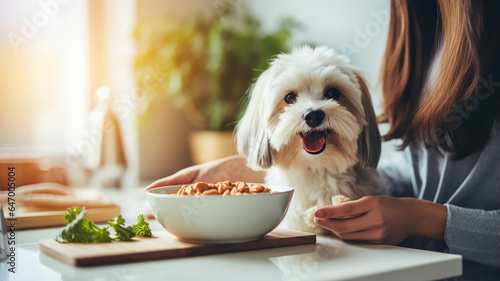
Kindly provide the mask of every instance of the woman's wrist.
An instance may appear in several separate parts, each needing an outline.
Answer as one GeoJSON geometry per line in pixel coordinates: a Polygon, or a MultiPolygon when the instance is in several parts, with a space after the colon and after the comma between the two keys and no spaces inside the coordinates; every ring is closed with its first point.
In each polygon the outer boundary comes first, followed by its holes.
{"type": "Polygon", "coordinates": [[[413,202],[413,208],[414,223],[412,223],[412,235],[424,237],[440,241],[444,241],[444,235],[447,216],[447,207],[443,205],[429,201],[412,198],[413,202]]]}

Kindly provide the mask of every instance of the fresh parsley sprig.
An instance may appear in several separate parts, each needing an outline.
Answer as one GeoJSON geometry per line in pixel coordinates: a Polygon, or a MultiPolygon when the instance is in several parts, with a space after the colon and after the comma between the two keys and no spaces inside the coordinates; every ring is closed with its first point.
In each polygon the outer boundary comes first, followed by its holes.
{"type": "Polygon", "coordinates": [[[91,221],[89,221],[85,218],[86,212],[85,208],[75,207],[69,208],[64,217],[65,221],[67,224],[56,238],[58,242],[88,243],[93,243],[110,242],[111,240],[110,234],[107,227],[101,229],[91,221]]]}
{"type": "Polygon", "coordinates": [[[132,226],[125,227],[125,221],[121,215],[118,215],[112,219],[114,220],[107,223],[114,229],[114,230],[116,234],[116,238],[113,240],[122,241],[130,241],[136,235],[132,226]]]}
{"type": "Polygon", "coordinates": [[[68,209],[64,216],[64,219],[67,225],[64,227],[56,238],[57,241],[63,243],[99,243],[115,241],[130,241],[135,236],[148,237],[152,237],[152,233],[148,223],[146,221],[144,215],[138,215],[138,223],[132,226],[125,226],[125,221],[121,215],[118,215],[112,219],[114,220],[107,222],[114,231],[116,237],[112,238],[109,231],[109,227],[100,228],[93,221],[89,221],[85,218],[86,212],[85,207],[81,208],[75,206],[68,209]]]}
{"type": "Polygon", "coordinates": [[[145,216],[141,214],[141,215],[138,216],[138,223],[134,225],[133,226],[134,232],[135,232],[137,236],[146,237],[152,237],[152,233],[148,222],[146,222],[145,217],[145,216]]]}

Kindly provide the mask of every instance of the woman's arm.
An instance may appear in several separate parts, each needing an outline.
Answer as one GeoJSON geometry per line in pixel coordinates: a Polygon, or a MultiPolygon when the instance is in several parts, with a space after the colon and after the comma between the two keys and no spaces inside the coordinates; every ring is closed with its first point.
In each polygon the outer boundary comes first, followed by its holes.
{"type": "Polygon", "coordinates": [[[161,186],[181,184],[189,184],[195,182],[201,181],[214,183],[216,182],[229,180],[232,181],[242,181],[259,183],[263,182],[265,173],[260,171],[254,171],[247,167],[245,158],[241,156],[235,155],[198,165],[189,167],[179,171],[173,175],[157,180],[147,187],[146,190],[161,186]]]}
{"type": "Polygon", "coordinates": [[[488,211],[477,209],[472,209],[460,207],[453,205],[445,204],[448,210],[446,225],[444,236],[444,240],[448,248],[448,253],[460,254],[465,259],[490,266],[500,268],[500,210],[492,210],[488,211]]]}

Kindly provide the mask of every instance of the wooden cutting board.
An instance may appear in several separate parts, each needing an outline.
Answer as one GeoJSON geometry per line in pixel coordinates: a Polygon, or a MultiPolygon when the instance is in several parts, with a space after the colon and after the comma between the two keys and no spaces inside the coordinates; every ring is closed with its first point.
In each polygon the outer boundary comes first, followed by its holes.
{"type": "Polygon", "coordinates": [[[192,244],[179,241],[176,237],[165,231],[153,232],[154,238],[134,238],[133,241],[89,244],[69,243],[60,243],[52,239],[40,240],[39,247],[42,252],[58,260],[71,265],[80,266],[91,266],[161,259],[178,258],[241,251],[271,248],[288,246],[310,244],[316,243],[316,235],[307,233],[284,229],[275,229],[260,240],[242,243],[226,244],[192,244]]]}
{"type": "MultiPolygon", "coordinates": [[[[24,229],[57,226],[65,226],[64,215],[67,209],[61,210],[52,210],[48,211],[44,210],[34,210],[29,208],[21,207],[16,208],[15,217],[9,217],[8,205],[3,208],[6,223],[15,222],[16,224],[16,229],[24,229]]],[[[86,218],[87,219],[96,223],[104,223],[111,220],[116,215],[120,214],[120,207],[114,204],[106,207],[100,207],[86,208],[87,211],[86,218]]]]}
{"type": "Polygon", "coordinates": [[[114,203],[99,190],[87,188],[71,188],[51,183],[43,183],[31,186],[20,187],[21,191],[17,192],[13,202],[13,206],[9,206],[9,204],[2,204],[6,223],[16,222],[16,229],[21,229],[56,226],[65,226],[64,215],[68,207],[77,206],[86,207],[87,213],[86,218],[97,223],[105,223],[120,213],[120,207],[114,203]],[[66,195],[56,194],[44,194],[44,191],[39,190],[34,194],[23,190],[27,188],[35,189],[44,187],[49,188],[56,188],[66,195]],[[9,208],[15,207],[14,212],[9,212],[9,208]]]}

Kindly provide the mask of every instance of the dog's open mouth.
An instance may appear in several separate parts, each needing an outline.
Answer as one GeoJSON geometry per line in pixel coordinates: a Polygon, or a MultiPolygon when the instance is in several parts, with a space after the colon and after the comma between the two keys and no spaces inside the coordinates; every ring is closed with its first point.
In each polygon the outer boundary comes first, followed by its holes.
{"type": "Polygon", "coordinates": [[[323,152],[325,150],[326,146],[326,138],[331,131],[332,130],[324,130],[322,131],[315,131],[301,132],[300,135],[302,137],[303,147],[305,151],[311,154],[319,154],[323,152]]]}

